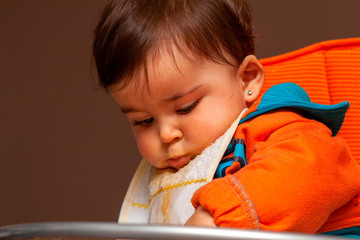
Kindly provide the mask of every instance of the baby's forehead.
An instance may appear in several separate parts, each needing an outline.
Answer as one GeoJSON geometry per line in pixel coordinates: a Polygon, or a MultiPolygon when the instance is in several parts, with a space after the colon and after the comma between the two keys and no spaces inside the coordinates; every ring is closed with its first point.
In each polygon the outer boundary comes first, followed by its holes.
{"type": "Polygon", "coordinates": [[[144,64],[145,64],[144,69],[146,69],[148,73],[151,72],[156,72],[160,69],[164,69],[175,70],[180,72],[184,69],[190,65],[194,65],[200,67],[203,62],[204,62],[204,58],[194,53],[187,49],[173,47],[169,47],[164,49],[160,49],[157,51],[151,52],[147,58],[144,64]]]}
{"type": "Polygon", "coordinates": [[[145,85],[148,90],[151,90],[151,86],[155,84],[165,84],[168,82],[165,80],[176,80],[180,81],[186,78],[191,78],[196,72],[201,70],[202,66],[205,61],[203,58],[197,57],[192,54],[187,54],[177,51],[168,52],[164,51],[156,55],[149,57],[142,67],[135,75],[136,77],[131,81],[136,83],[141,88],[145,89],[145,85]]]}
{"type": "Polygon", "coordinates": [[[170,41],[169,42],[163,41],[159,41],[148,51],[147,56],[142,59],[139,59],[139,63],[135,69],[127,76],[123,79],[121,79],[109,89],[116,89],[127,88],[128,86],[135,91],[140,91],[147,94],[151,91],[151,85],[155,83],[158,84],[158,79],[170,79],[166,75],[179,77],[179,82],[182,76],[184,78],[191,78],[191,74],[195,74],[203,68],[209,62],[218,64],[227,65],[233,67],[232,64],[229,64],[215,58],[208,57],[201,53],[197,53],[193,51],[188,47],[180,42],[170,41]]]}
{"type": "Polygon", "coordinates": [[[187,52],[182,52],[178,50],[170,51],[166,51],[159,51],[148,57],[134,72],[129,79],[126,79],[127,85],[122,83],[126,81],[119,81],[119,83],[111,87],[111,92],[121,91],[122,93],[130,98],[132,94],[139,96],[144,95],[151,96],[155,94],[162,95],[163,91],[158,91],[154,90],[164,88],[164,91],[171,91],[180,88],[186,88],[191,82],[191,80],[196,78],[207,64],[212,61],[194,55],[194,54],[187,52]]]}
{"type": "Polygon", "coordinates": [[[163,48],[156,51],[151,51],[146,58],[141,61],[137,68],[128,76],[123,79],[119,79],[117,83],[110,87],[110,89],[119,89],[124,88],[128,86],[137,90],[139,89],[142,91],[149,88],[149,83],[159,78],[164,75],[169,74],[176,74],[185,75],[188,69],[190,68],[196,67],[200,69],[202,64],[206,61],[204,57],[197,56],[189,51],[187,50],[185,51],[174,48],[163,48]]]}

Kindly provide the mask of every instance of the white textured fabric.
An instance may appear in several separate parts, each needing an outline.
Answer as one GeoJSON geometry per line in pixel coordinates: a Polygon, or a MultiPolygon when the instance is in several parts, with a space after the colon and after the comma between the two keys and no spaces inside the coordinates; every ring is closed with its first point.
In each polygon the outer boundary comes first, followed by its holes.
{"type": "Polygon", "coordinates": [[[227,131],[211,145],[195,158],[187,165],[178,171],[171,169],[158,169],[149,164],[146,160],[142,160],[132,180],[124,200],[119,217],[119,223],[165,224],[183,225],[194,212],[194,209],[190,200],[196,190],[212,180],[217,167],[231,139],[242,116],[248,110],[245,109],[227,131]]]}

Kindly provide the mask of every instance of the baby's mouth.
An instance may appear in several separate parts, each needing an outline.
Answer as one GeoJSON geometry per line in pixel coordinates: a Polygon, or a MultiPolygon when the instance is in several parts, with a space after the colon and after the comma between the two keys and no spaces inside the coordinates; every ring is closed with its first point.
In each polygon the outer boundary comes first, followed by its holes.
{"type": "Polygon", "coordinates": [[[190,161],[191,160],[189,156],[185,155],[181,155],[183,156],[175,156],[168,159],[167,160],[170,166],[178,170],[187,165],[190,161]]]}

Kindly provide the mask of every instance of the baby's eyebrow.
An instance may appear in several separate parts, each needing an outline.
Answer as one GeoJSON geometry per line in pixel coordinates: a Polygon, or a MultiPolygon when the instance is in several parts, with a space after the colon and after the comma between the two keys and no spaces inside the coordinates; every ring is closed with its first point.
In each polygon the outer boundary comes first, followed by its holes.
{"type": "MultiPolygon", "coordinates": [[[[190,94],[194,92],[198,89],[204,85],[202,84],[197,86],[196,86],[190,90],[186,92],[182,93],[178,93],[162,101],[167,102],[174,101],[190,94]]],[[[120,107],[121,110],[124,114],[136,112],[140,112],[141,111],[135,108],[129,107],[120,107]]]]}
{"type": "Polygon", "coordinates": [[[120,108],[123,114],[124,112],[124,114],[136,112],[141,112],[140,110],[136,108],[130,107],[124,106],[126,107],[120,106],[120,108]]]}
{"type": "Polygon", "coordinates": [[[198,89],[199,88],[203,86],[201,85],[199,85],[195,87],[188,91],[184,93],[178,93],[164,100],[165,102],[174,101],[183,97],[192,93],[198,89]]]}
{"type": "Polygon", "coordinates": [[[124,114],[132,112],[136,112],[136,110],[132,108],[122,107],[120,108],[121,110],[124,114]]]}

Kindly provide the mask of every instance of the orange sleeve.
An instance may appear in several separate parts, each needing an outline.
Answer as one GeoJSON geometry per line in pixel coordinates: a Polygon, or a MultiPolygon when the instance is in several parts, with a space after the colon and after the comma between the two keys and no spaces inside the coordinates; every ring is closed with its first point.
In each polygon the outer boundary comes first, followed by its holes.
{"type": "Polygon", "coordinates": [[[331,213],[348,202],[360,189],[360,168],[352,157],[350,151],[342,138],[332,137],[329,129],[320,123],[308,119],[300,121],[294,121],[277,129],[267,136],[265,140],[257,142],[250,151],[254,151],[246,166],[239,170],[229,174],[223,178],[214,180],[201,188],[193,195],[192,202],[195,207],[201,205],[210,211],[214,218],[216,226],[283,231],[288,231],[310,233],[314,233],[324,224],[331,213]]]}

